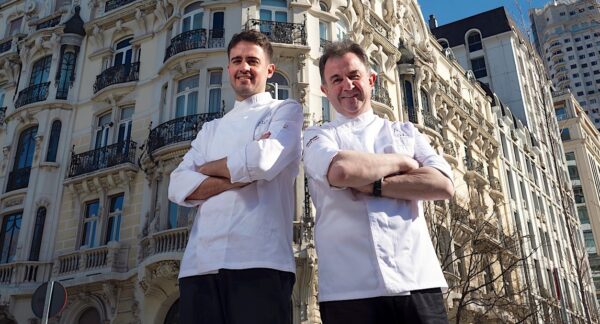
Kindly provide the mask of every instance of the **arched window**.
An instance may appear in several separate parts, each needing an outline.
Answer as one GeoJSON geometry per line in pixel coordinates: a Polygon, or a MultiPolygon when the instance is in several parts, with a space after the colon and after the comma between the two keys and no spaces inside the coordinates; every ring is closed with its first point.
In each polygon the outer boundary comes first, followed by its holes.
{"type": "Polygon", "coordinates": [[[33,65],[31,76],[29,84],[30,86],[45,83],[48,81],[51,63],[52,56],[48,55],[36,61],[33,65]]]}
{"type": "Polygon", "coordinates": [[[467,37],[467,41],[469,49],[469,52],[473,52],[482,49],[482,44],[481,35],[479,32],[475,31],[471,31],[468,35],[467,37]]]}
{"type": "Polygon", "coordinates": [[[164,324],[175,324],[179,323],[179,299],[177,299],[170,308],[165,318],[164,324]]]}
{"type": "Polygon", "coordinates": [[[40,250],[43,236],[43,233],[46,215],[46,207],[40,207],[36,214],[35,226],[34,226],[32,243],[29,257],[29,261],[38,261],[39,259],[40,250]]]}
{"type": "Polygon", "coordinates": [[[272,77],[267,80],[267,89],[271,94],[273,98],[280,100],[284,100],[289,98],[290,89],[288,80],[281,73],[275,72],[272,77]]]}
{"type": "Polygon", "coordinates": [[[26,188],[28,185],[32,162],[35,151],[35,138],[37,134],[38,126],[33,126],[23,131],[20,135],[12,171],[9,175],[7,191],[18,190],[16,189],[26,188]]]}
{"type": "Polygon", "coordinates": [[[339,19],[336,23],[336,36],[338,41],[341,41],[347,38],[348,30],[348,26],[344,20],[343,19],[339,19]]]}
{"type": "Polygon", "coordinates": [[[46,159],[47,162],[56,162],[57,153],[60,136],[61,128],[61,123],[58,119],[52,123],[47,154],[46,159]]]}
{"type": "Polygon", "coordinates": [[[57,82],[57,90],[56,99],[67,99],[69,89],[74,79],[74,73],[76,61],[76,57],[75,53],[71,51],[63,52],[60,68],[59,76],[57,82]]]}
{"type": "Polygon", "coordinates": [[[407,107],[407,111],[409,119],[410,122],[417,123],[417,114],[414,105],[414,100],[413,96],[412,83],[409,81],[404,81],[404,88],[405,106],[407,107]]]}
{"type": "Polygon", "coordinates": [[[79,318],[77,323],[82,324],[101,324],[101,318],[99,313],[95,308],[91,307],[90,307],[83,312],[79,318]]]}
{"type": "Polygon", "coordinates": [[[195,2],[185,7],[181,27],[181,31],[182,33],[187,31],[201,29],[203,25],[203,13],[202,2],[195,2]]]}
{"type": "Polygon", "coordinates": [[[442,47],[444,49],[449,48],[449,43],[445,40],[438,40],[438,42],[442,47]]]}
{"type": "Polygon", "coordinates": [[[326,12],[330,11],[328,6],[325,2],[321,1],[319,3],[320,10],[326,12]]]}
{"type": "Polygon", "coordinates": [[[421,103],[422,107],[421,107],[423,112],[426,113],[431,113],[430,108],[429,98],[427,92],[423,89],[422,88],[420,92],[421,98],[421,103]]]}
{"type": "Polygon", "coordinates": [[[0,229],[0,263],[9,263],[13,261],[16,253],[17,245],[21,226],[22,214],[20,213],[15,213],[10,215],[5,216],[2,222],[2,226],[0,229]]]}

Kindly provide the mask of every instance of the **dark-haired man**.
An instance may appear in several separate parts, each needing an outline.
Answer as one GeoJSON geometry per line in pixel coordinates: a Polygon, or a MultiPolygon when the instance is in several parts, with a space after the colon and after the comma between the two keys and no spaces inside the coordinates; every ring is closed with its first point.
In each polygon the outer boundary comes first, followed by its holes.
{"type": "Polygon", "coordinates": [[[271,63],[272,47],[265,35],[255,31],[245,31],[233,36],[228,47],[228,76],[236,97],[235,106],[222,118],[205,124],[178,167],[170,175],[169,200],[183,206],[199,206],[180,267],[179,279],[180,299],[179,306],[181,323],[274,324],[291,322],[291,297],[295,267],[292,246],[292,224],[294,209],[293,182],[298,172],[301,149],[300,133],[303,121],[302,108],[293,100],[274,100],[266,90],[266,80],[274,74],[275,66],[271,63]]]}
{"type": "Polygon", "coordinates": [[[336,120],[319,127],[311,127],[305,131],[304,166],[309,178],[309,186],[317,211],[315,238],[319,264],[319,296],[321,316],[324,324],[448,323],[441,289],[447,286],[428,232],[422,209],[421,200],[449,199],[453,194],[450,166],[432,148],[425,137],[411,123],[393,122],[376,116],[371,107],[371,94],[376,76],[369,68],[368,59],[363,49],[355,43],[346,41],[333,44],[325,49],[319,65],[322,81],[321,88],[337,112],[336,120]]]}

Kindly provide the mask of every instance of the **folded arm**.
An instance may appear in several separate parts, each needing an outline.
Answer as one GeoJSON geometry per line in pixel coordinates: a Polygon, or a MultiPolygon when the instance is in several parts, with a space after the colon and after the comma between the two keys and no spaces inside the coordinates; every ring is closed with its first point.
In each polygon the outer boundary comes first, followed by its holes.
{"type": "Polygon", "coordinates": [[[415,160],[405,155],[399,154],[378,154],[344,150],[338,152],[332,159],[327,175],[330,185],[338,187],[359,187],[371,184],[377,180],[390,175],[403,173],[417,168],[418,164],[415,160]]]}
{"type": "Polygon", "coordinates": [[[244,187],[249,183],[231,183],[229,179],[217,177],[210,176],[201,183],[185,200],[199,201],[197,200],[205,200],[211,197],[231,189],[244,187]]]}
{"type": "MultiPolygon", "coordinates": [[[[451,180],[438,170],[432,167],[423,167],[406,172],[403,174],[386,177],[382,182],[382,196],[389,198],[407,200],[441,200],[450,199],[454,193],[454,189],[451,180]]],[[[373,183],[363,186],[353,188],[358,191],[369,194],[373,193],[373,183]]]]}

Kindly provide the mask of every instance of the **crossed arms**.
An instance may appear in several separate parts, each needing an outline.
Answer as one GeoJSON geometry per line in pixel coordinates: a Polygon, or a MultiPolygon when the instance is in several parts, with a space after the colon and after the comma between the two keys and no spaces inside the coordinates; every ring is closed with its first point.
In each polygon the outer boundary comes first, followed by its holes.
{"type": "Polygon", "coordinates": [[[405,155],[399,154],[377,154],[354,151],[339,151],[332,160],[327,173],[327,179],[332,186],[339,187],[348,187],[360,192],[371,194],[373,189],[373,184],[376,180],[384,178],[382,182],[382,196],[390,198],[406,200],[442,200],[451,198],[454,192],[453,185],[451,181],[437,169],[428,166],[420,167],[417,161],[405,155]]]}

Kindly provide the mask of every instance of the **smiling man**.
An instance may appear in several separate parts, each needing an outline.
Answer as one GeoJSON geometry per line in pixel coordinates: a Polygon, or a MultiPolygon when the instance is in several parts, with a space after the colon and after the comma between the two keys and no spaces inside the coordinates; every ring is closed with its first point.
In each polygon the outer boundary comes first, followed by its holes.
{"type": "Polygon", "coordinates": [[[204,124],[178,168],[170,174],[169,199],[180,205],[198,208],[180,268],[179,278],[180,300],[179,305],[180,323],[217,324],[278,324],[291,322],[291,298],[295,267],[292,246],[292,225],[294,210],[294,180],[298,172],[301,153],[301,131],[303,116],[301,105],[292,100],[274,100],[266,90],[266,80],[275,72],[275,66],[271,63],[272,47],[265,35],[255,31],[245,31],[233,36],[228,47],[228,76],[236,98],[234,108],[222,118],[204,124]]]}
{"type": "Polygon", "coordinates": [[[426,139],[411,123],[394,122],[375,116],[371,106],[371,93],[377,76],[370,70],[366,54],[358,44],[346,41],[333,44],[325,49],[319,63],[322,82],[321,88],[337,112],[336,120],[318,127],[311,127],[305,131],[304,167],[309,179],[309,187],[316,209],[315,239],[319,264],[319,296],[321,316],[324,324],[448,323],[441,289],[447,287],[424,219],[421,200],[449,199],[453,194],[450,165],[435,152],[426,139]]]}

